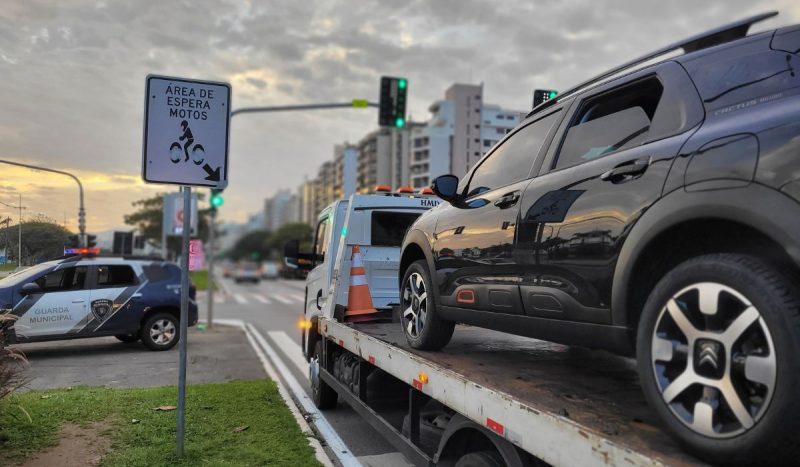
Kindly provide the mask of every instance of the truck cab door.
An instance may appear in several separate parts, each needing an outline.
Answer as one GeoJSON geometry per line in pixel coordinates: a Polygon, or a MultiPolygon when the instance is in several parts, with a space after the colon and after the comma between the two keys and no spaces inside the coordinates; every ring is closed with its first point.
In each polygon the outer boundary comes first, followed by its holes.
{"type": "Polygon", "coordinates": [[[63,335],[78,332],[85,323],[89,308],[89,292],[87,288],[88,266],[74,266],[56,269],[34,280],[41,287],[41,292],[27,295],[17,305],[15,312],[19,317],[14,326],[16,334],[23,338],[36,338],[63,335]]]}
{"type": "Polygon", "coordinates": [[[329,249],[332,227],[331,229],[332,211],[321,217],[318,222],[315,233],[313,250],[314,256],[314,267],[308,274],[306,281],[306,295],[305,316],[308,320],[313,316],[320,314],[327,298],[329,279],[329,263],[334,259],[329,257],[329,249]]]}

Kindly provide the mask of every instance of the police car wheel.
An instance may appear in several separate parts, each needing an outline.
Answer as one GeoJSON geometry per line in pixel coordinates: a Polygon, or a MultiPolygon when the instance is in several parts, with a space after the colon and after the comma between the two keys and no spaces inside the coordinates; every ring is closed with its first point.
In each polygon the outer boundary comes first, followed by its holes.
{"type": "Polygon", "coordinates": [[[122,334],[120,335],[115,335],[116,338],[122,342],[127,343],[133,343],[137,342],[140,338],[138,334],[122,334]]]}
{"type": "Polygon", "coordinates": [[[173,315],[169,313],[159,313],[152,316],[146,320],[140,332],[140,336],[143,344],[150,349],[158,351],[167,350],[173,347],[179,341],[179,323],[177,318],[173,315]]]}

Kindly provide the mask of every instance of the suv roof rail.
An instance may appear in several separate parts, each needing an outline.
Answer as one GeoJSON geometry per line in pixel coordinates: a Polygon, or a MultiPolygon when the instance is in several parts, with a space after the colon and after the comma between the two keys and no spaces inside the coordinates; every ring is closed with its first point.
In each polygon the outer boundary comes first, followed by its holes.
{"type": "Polygon", "coordinates": [[[564,98],[577,93],[614,75],[668,53],[681,49],[686,53],[697,51],[747,36],[750,26],[756,23],[778,15],[778,11],[772,11],[756,15],[721,26],[664,47],[611,69],[560,94],[557,99],[551,99],[544,102],[533,109],[527,114],[526,118],[554,105],[564,98]]]}

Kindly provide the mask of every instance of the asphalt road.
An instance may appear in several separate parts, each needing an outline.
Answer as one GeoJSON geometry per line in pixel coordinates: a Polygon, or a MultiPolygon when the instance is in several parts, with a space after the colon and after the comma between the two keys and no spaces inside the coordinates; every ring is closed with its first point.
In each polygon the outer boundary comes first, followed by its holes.
{"type": "MultiPolygon", "coordinates": [[[[300,345],[301,339],[298,324],[303,315],[304,281],[276,280],[266,280],[256,284],[237,284],[230,279],[221,279],[224,291],[214,293],[214,318],[239,319],[253,324],[280,355],[283,361],[303,387],[308,392],[307,364],[303,358],[300,345]]],[[[336,409],[326,411],[324,415],[351,451],[364,465],[385,466],[399,466],[410,465],[407,460],[348,406],[341,401],[336,409]]],[[[205,295],[199,295],[200,319],[206,319],[207,300],[205,295]]]]}

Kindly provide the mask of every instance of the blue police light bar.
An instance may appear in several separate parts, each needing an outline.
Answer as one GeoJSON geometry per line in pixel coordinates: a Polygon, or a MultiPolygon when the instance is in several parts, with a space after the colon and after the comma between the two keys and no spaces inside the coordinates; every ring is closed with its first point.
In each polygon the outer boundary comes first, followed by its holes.
{"type": "Polygon", "coordinates": [[[64,255],[80,255],[82,256],[97,255],[101,252],[99,247],[93,247],[91,248],[64,248],[64,255]]]}

